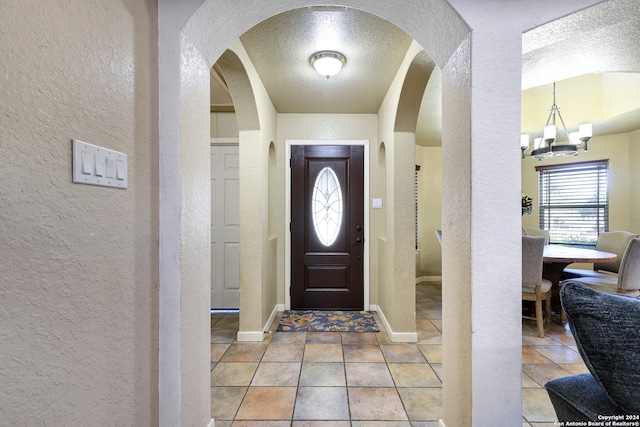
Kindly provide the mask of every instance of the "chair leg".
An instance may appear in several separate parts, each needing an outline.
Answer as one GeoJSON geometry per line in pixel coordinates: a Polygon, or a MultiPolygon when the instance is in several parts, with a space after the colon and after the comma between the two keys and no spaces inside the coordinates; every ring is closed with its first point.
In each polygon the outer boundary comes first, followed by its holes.
{"type": "Polygon", "coordinates": [[[538,332],[539,337],[543,338],[544,336],[544,332],[542,308],[542,301],[538,298],[535,303],[536,316],[536,320],[538,332]]]}
{"type": "Polygon", "coordinates": [[[551,318],[551,299],[549,296],[545,301],[545,323],[549,323],[551,318]]]}

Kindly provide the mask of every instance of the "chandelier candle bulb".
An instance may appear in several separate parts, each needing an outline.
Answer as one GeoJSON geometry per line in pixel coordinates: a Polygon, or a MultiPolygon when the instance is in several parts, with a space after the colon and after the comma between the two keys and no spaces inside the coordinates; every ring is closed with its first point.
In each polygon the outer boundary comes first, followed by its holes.
{"type": "Polygon", "coordinates": [[[556,126],[554,125],[544,126],[544,140],[549,143],[555,141],[556,137],[556,126]]]}

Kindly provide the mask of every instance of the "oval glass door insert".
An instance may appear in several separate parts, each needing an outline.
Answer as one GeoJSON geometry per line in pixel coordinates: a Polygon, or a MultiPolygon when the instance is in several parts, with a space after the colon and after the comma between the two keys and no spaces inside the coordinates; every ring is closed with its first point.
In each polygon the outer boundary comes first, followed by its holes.
{"type": "Polygon", "coordinates": [[[343,201],[341,189],[335,172],[329,167],[325,167],[319,173],[315,182],[312,197],[312,214],[314,229],[319,239],[325,246],[329,246],[334,243],[338,235],[343,215],[343,201]]]}

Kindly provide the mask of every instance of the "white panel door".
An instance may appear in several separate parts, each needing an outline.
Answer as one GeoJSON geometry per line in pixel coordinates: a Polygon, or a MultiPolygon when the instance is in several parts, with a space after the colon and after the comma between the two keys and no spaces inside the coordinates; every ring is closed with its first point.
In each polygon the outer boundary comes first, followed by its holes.
{"type": "Polygon", "coordinates": [[[211,145],[211,157],[211,258],[212,279],[211,290],[211,308],[220,309],[239,308],[239,163],[238,146],[219,146],[211,145]]]}

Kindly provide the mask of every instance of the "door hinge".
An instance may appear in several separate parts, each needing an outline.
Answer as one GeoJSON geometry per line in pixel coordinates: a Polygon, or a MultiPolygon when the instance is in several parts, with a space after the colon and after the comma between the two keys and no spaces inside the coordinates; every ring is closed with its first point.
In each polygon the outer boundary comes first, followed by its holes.
{"type": "Polygon", "coordinates": [[[290,157],[289,165],[290,169],[292,166],[292,160],[290,157]]]}

